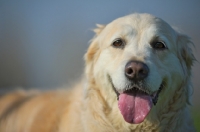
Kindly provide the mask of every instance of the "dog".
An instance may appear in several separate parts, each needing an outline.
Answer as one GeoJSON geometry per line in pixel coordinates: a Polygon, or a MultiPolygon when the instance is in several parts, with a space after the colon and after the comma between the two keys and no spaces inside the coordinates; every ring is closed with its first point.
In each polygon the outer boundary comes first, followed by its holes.
{"type": "Polygon", "coordinates": [[[191,48],[193,44],[189,37],[178,32],[163,20],[157,17],[147,14],[134,13],[117,19],[106,25],[99,25],[94,29],[95,35],[85,55],[85,73],[83,79],[70,90],[59,90],[44,92],[31,92],[23,91],[11,92],[0,97],[0,131],[3,132],[191,132],[195,131],[189,108],[192,89],[191,82],[191,69],[195,59],[191,48]]]}

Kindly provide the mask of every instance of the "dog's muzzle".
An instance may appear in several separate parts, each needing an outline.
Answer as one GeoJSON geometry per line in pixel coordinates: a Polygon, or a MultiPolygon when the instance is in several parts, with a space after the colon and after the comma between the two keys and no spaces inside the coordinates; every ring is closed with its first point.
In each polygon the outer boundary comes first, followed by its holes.
{"type": "MultiPolygon", "coordinates": [[[[137,124],[143,122],[153,106],[153,104],[156,105],[158,98],[158,96],[161,91],[163,85],[161,83],[159,90],[152,92],[147,88],[146,89],[145,80],[149,74],[149,69],[147,65],[142,62],[136,61],[129,61],[125,66],[124,72],[128,82],[123,91],[118,92],[117,89],[113,83],[112,82],[113,88],[117,95],[118,105],[120,111],[125,120],[129,123],[137,124]]],[[[111,81],[113,80],[109,77],[111,81]]]]}

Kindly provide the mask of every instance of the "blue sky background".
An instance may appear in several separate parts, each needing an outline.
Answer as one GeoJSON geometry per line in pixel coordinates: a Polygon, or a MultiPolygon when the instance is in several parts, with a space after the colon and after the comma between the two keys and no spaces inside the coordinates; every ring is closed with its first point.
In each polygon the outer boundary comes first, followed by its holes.
{"type": "MultiPolygon", "coordinates": [[[[80,1],[76,0],[72,1],[66,0],[49,1],[45,0],[33,0],[35,1],[20,0],[16,1],[12,0],[0,0],[0,83],[0,87],[1,89],[21,86],[27,88],[35,87],[44,88],[50,88],[64,85],[81,76],[84,67],[83,56],[89,44],[89,41],[95,34],[90,30],[94,28],[96,23],[102,24],[106,24],[119,17],[136,12],[144,13],[150,13],[163,19],[170,24],[180,29],[184,33],[191,37],[196,46],[194,50],[197,60],[200,60],[200,36],[200,0],[169,0],[165,1],[159,0],[109,0],[94,1],[90,0],[80,1]]],[[[200,81],[199,62],[197,62],[194,67],[194,73],[193,75],[195,103],[199,103],[198,99],[200,81]]]]}

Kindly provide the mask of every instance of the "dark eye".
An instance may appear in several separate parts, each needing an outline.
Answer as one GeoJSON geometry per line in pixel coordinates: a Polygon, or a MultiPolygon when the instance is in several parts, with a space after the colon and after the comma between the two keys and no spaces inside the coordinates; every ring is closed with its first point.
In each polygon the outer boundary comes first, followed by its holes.
{"type": "Polygon", "coordinates": [[[167,48],[164,42],[158,42],[160,41],[156,42],[153,42],[151,45],[154,49],[159,50],[163,50],[167,48]]]}
{"type": "Polygon", "coordinates": [[[114,42],[112,44],[113,47],[118,48],[123,48],[125,44],[123,40],[121,39],[118,39],[114,40],[114,42]]]}

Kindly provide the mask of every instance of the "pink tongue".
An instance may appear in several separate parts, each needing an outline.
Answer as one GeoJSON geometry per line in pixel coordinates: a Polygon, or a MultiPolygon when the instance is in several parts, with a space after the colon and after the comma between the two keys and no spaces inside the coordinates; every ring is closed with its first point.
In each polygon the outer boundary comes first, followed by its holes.
{"type": "Polygon", "coordinates": [[[143,122],[145,118],[148,114],[149,113],[152,106],[153,105],[151,96],[148,95],[140,91],[133,91],[135,92],[127,93],[123,93],[119,95],[119,97],[118,106],[125,121],[129,123],[132,123],[137,124],[143,122]]]}

